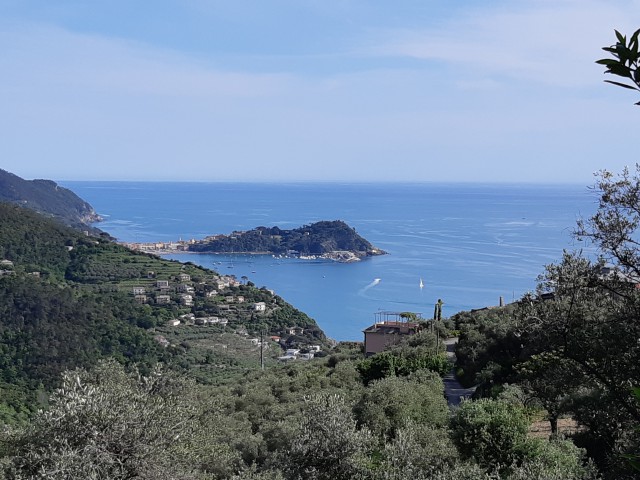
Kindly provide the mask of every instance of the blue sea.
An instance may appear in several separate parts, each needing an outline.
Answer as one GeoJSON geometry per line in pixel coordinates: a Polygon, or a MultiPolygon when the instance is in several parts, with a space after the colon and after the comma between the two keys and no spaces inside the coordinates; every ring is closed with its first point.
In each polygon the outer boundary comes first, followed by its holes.
{"type": "Polygon", "coordinates": [[[362,330],[373,322],[377,311],[414,311],[431,318],[435,301],[444,300],[443,315],[450,316],[459,311],[497,305],[501,296],[508,303],[535,289],[537,276],[543,272],[544,265],[559,260],[564,249],[574,250],[583,247],[570,237],[577,218],[591,216],[595,211],[598,199],[587,187],[574,185],[435,184],[307,184],[100,182],[67,182],[61,183],[89,202],[104,219],[98,226],[122,241],[141,242],[202,238],[208,235],[275,225],[281,228],[293,228],[320,220],[344,220],[372,243],[390,254],[350,264],[341,264],[323,260],[278,259],[265,255],[225,255],[191,254],[173,255],[169,258],[192,262],[240,278],[245,275],[258,286],[266,286],[315,319],[327,335],[338,340],[362,340],[362,330]]]}

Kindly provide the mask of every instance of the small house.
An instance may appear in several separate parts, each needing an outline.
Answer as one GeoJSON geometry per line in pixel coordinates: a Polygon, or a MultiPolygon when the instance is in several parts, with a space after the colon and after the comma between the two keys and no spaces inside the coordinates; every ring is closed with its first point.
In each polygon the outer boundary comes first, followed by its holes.
{"type": "Polygon", "coordinates": [[[192,281],[190,275],[185,273],[181,273],[178,277],[179,281],[184,282],[192,281]]]}
{"type": "Polygon", "coordinates": [[[155,297],[156,303],[157,304],[169,304],[171,301],[171,297],[168,295],[158,295],[155,297]]]}
{"type": "Polygon", "coordinates": [[[169,281],[167,280],[157,280],[156,283],[156,287],[162,289],[168,289],[169,287],[169,281]]]}
{"type": "Polygon", "coordinates": [[[266,310],[266,306],[265,302],[258,302],[253,304],[253,308],[255,312],[265,312],[266,310]]]}
{"type": "Polygon", "coordinates": [[[139,294],[134,296],[135,301],[140,304],[146,304],[147,302],[147,296],[143,294],[139,294]]]}
{"type": "Polygon", "coordinates": [[[146,291],[145,287],[141,287],[140,286],[136,287],[133,287],[132,290],[133,294],[136,295],[143,295],[147,292],[146,291]]]}
{"type": "Polygon", "coordinates": [[[420,331],[421,327],[419,323],[402,320],[401,313],[387,312],[380,312],[387,317],[382,321],[378,321],[364,330],[365,355],[368,356],[381,352],[388,346],[399,343],[404,337],[416,334],[420,331]],[[390,320],[389,316],[395,316],[396,320],[390,320]]]}
{"type": "Polygon", "coordinates": [[[180,301],[182,305],[188,306],[192,306],[193,304],[193,297],[189,294],[184,294],[180,296],[180,301]]]}

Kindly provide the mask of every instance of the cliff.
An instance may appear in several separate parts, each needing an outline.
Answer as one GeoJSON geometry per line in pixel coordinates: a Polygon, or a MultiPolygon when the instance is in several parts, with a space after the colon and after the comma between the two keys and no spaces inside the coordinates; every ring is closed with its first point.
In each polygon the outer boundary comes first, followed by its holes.
{"type": "Polygon", "coordinates": [[[39,179],[28,181],[0,168],[0,202],[6,202],[16,204],[28,208],[46,216],[53,218],[68,226],[80,229],[89,230],[98,233],[97,229],[93,229],[89,224],[102,220],[91,206],[71,191],[58,185],[53,181],[39,179]]]}

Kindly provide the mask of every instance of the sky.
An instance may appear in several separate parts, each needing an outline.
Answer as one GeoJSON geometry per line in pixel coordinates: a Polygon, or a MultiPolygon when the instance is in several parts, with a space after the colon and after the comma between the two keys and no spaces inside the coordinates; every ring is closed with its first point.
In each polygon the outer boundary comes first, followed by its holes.
{"type": "Polygon", "coordinates": [[[608,55],[600,49],[615,42],[614,28],[629,35],[640,26],[640,0],[398,0],[391,2],[356,0],[163,0],[148,2],[125,0],[0,0],[0,167],[27,179],[82,180],[296,182],[316,181],[347,182],[513,182],[593,184],[593,173],[605,168],[615,172],[636,162],[640,107],[634,105],[640,95],[605,83],[604,68],[593,62],[608,55]]]}

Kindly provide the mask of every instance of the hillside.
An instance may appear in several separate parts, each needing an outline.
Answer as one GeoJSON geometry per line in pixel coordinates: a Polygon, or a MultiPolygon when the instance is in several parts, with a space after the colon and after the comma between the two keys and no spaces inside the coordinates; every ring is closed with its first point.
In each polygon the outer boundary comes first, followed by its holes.
{"type": "Polygon", "coordinates": [[[236,253],[267,253],[279,255],[323,256],[337,260],[348,259],[353,260],[368,256],[385,254],[385,252],[376,248],[343,221],[322,221],[294,229],[287,230],[276,227],[267,227],[261,226],[249,231],[235,232],[229,235],[217,235],[208,237],[189,246],[189,250],[197,252],[236,253]],[[340,256],[340,252],[351,254],[344,257],[340,256]]]}
{"type": "Polygon", "coordinates": [[[71,191],[58,185],[53,181],[39,179],[28,181],[0,168],[0,202],[10,202],[31,209],[46,216],[54,218],[66,225],[85,230],[92,230],[91,223],[101,220],[99,216],[90,205],[71,191]]]}
{"type": "MultiPolygon", "coordinates": [[[[70,368],[91,366],[101,358],[114,357],[125,364],[134,363],[146,370],[159,360],[204,382],[217,382],[258,366],[259,348],[251,338],[263,332],[266,338],[277,335],[284,346],[326,343],[324,334],[313,320],[273,293],[196,266],[162,259],[152,255],[136,253],[104,239],[88,236],[29,210],[15,205],[0,203],[0,356],[0,419],[19,419],[37,407],[38,391],[48,390],[57,384],[61,372],[70,368]]],[[[266,352],[269,361],[281,354],[282,346],[270,340],[266,352]]]]}

